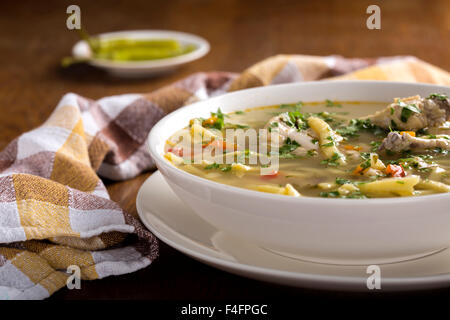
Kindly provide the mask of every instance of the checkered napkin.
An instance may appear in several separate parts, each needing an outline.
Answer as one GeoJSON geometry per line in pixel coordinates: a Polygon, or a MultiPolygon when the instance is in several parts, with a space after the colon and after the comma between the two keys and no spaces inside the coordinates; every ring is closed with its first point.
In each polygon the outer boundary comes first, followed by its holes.
{"type": "Polygon", "coordinates": [[[164,115],[184,105],[229,91],[265,85],[332,78],[337,79],[369,79],[426,82],[450,85],[450,74],[412,57],[401,57],[370,59],[345,59],[341,57],[319,57],[295,55],[279,55],[265,60],[249,68],[240,75],[222,72],[198,73],[178,82],[148,94],[131,94],[109,97],[94,101],[69,92],[63,97],[48,120],[39,127],[16,138],[0,154],[0,299],[43,299],[66,285],[68,266],[75,265],[80,268],[82,279],[95,279],[132,272],[147,266],[158,256],[158,245],[154,236],[136,219],[110,200],[100,176],[116,180],[128,179],[155,166],[144,145],[149,129],[164,115]]]}

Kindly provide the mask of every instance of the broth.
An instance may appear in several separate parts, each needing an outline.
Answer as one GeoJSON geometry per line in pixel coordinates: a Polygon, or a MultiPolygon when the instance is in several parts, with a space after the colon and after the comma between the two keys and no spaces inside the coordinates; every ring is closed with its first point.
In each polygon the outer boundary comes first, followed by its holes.
{"type": "MultiPolygon", "coordinates": [[[[208,119],[192,119],[188,127],[181,130],[168,140],[165,148],[166,158],[179,168],[198,176],[228,185],[265,192],[297,196],[337,198],[360,198],[416,196],[450,191],[448,173],[450,162],[444,139],[449,141],[447,121],[435,127],[427,127],[414,130],[402,130],[396,127],[414,126],[415,117],[425,116],[413,108],[418,102],[408,104],[408,98],[392,103],[386,117],[391,117],[389,128],[377,124],[386,120],[375,112],[388,108],[384,102],[341,102],[330,101],[306,103],[299,103],[253,108],[223,115],[219,110],[208,119]],[[278,134],[279,150],[272,155],[278,156],[278,167],[267,174],[261,175],[261,169],[269,166],[259,163],[249,164],[249,145],[237,150],[236,142],[224,138],[226,129],[258,130],[265,128],[270,133],[278,134]],[[219,146],[228,154],[233,153],[235,157],[232,163],[222,163],[213,161],[217,156],[196,163],[193,159],[195,143],[202,146],[196,150],[205,153],[205,147],[219,146]],[[396,137],[410,141],[414,148],[394,151],[385,148],[396,137]],[[428,148],[416,148],[418,142],[413,139],[425,140],[426,146],[437,141],[440,147],[428,148]],[[202,137],[201,141],[193,136],[193,128],[200,129],[202,137]],[[397,111],[401,120],[395,118],[397,111]],[[407,113],[410,117],[404,121],[407,113]],[[323,130],[328,131],[324,137],[323,130]]],[[[268,142],[268,152],[264,155],[269,155],[274,145],[273,139],[268,142]]]]}

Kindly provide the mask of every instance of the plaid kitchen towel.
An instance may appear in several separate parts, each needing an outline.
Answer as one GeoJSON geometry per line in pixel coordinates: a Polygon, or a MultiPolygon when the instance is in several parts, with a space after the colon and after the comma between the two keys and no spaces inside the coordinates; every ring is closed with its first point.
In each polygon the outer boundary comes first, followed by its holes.
{"type": "Polygon", "coordinates": [[[283,83],[326,79],[368,79],[424,82],[450,85],[450,74],[438,68],[412,57],[398,57],[371,59],[346,59],[338,56],[322,57],[295,55],[279,55],[257,63],[239,75],[223,72],[199,73],[149,94],[129,94],[103,98],[96,101],[71,93],[63,97],[48,120],[39,127],[16,138],[0,154],[0,299],[44,299],[66,284],[68,266],[75,265],[80,268],[82,279],[95,279],[132,272],[147,266],[158,256],[158,245],[154,236],[136,219],[110,200],[105,187],[98,175],[117,180],[127,179],[155,166],[144,145],[149,130],[164,115],[181,106],[225,92],[252,87],[283,83]]]}

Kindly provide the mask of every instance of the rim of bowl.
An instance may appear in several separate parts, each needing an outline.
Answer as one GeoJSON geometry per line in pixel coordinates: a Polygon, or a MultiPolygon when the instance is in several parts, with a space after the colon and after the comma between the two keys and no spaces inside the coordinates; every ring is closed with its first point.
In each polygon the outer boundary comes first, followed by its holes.
{"type": "Polygon", "coordinates": [[[270,88],[285,87],[295,87],[305,85],[326,85],[331,83],[335,84],[350,85],[358,83],[363,83],[367,85],[408,85],[420,87],[439,87],[446,90],[450,90],[449,86],[436,85],[432,84],[404,82],[368,80],[340,80],[338,81],[330,80],[324,81],[308,81],[296,83],[282,84],[246,89],[228,93],[197,102],[180,108],[166,115],[152,128],[146,141],[151,156],[158,165],[162,165],[168,170],[192,180],[205,186],[215,189],[256,198],[262,198],[276,201],[307,202],[313,204],[323,204],[328,203],[334,205],[347,205],[351,204],[358,205],[378,204],[376,205],[399,204],[407,202],[431,201],[450,197],[450,193],[446,193],[418,196],[361,199],[326,198],[314,197],[291,197],[284,195],[273,194],[227,185],[197,176],[180,169],[167,160],[156,150],[156,146],[160,140],[157,136],[157,131],[162,130],[167,124],[173,116],[206,101],[213,101],[218,98],[222,98],[225,96],[233,96],[250,93],[256,93],[270,88]]]}
{"type": "MultiPolygon", "coordinates": [[[[173,57],[153,60],[135,61],[113,61],[105,59],[99,59],[93,58],[89,48],[89,59],[88,63],[100,67],[132,69],[151,68],[165,67],[174,66],[190,62],[198,59],[206,55],[210,50],[210,43],[204,38],[193,34],[170,30],[148,29],[150,30],[127,30],[102,33],[93,36],[105,39],[110,39],[122,36],[133,38],[133,35],[143,35],[137,38],[149,38],[147,39],[158,38],[150,36],[153,34],[160,34],[180,41],[184,41],[197,46],[196,49],[188,53],[173,57]]],[[[72,55],[75,57],[84,57],[76,52],[82,46],[88,46],[85,40],[78,40],[72,48],[72,55]]]]}

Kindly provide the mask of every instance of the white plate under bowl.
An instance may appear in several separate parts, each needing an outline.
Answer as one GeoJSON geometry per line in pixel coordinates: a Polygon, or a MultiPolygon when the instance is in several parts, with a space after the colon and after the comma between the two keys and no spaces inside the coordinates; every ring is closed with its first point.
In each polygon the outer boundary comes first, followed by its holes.
{"type": "Polygon", "coordinates": [[[207,40],[195,35],[176,31],[156,30],[135,30],[131,31],[123,31],[104,33],[97,35],[100,39],[113,39],[118,38],[141,39],[171,39],[178,40],[182,45],[191,44],[195,45],[196,49],[189,53],[174,57],[162,59],[143,61],[138,61],[120,62],[103,59],[92,59],[92,53],[86,41],[80,41],[75,44],[72,50],[73,57],[81,59],[91,59],[87,62],[92,65],[103,69],[108,72],[117,76],[132,77],[156,75],[170,71],[183,64],[199,59],[209,52],[210,46],[207,40]]]}
{"type": "MultiPolygon", "coordinates": [[[[322,264],[294,259],[273,253],[254,244],[221,232],[200,218],[174,194],[158,170],[150,176],[142,186],[138,194],[136,203],[138,212],[142,221],[160,240],[179,251],[200,261],[225,271],[258,280],[299,287],[334,290],[368,291],[367,284],[367,265],[344,265],[322,264]]],[[[379,265],[381,273],[381,291],[413,290],[446,287],[450,286],[450,249],[446,249],[422,258],[396,263],[379,265]]]]}

